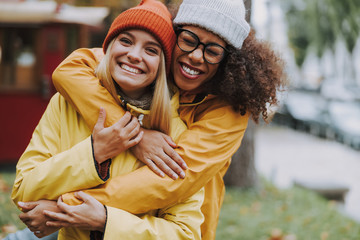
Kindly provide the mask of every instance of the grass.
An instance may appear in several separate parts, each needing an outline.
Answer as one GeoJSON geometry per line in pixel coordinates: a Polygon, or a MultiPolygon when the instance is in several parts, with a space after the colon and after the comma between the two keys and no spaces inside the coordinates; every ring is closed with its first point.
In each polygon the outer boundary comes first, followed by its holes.
{"type": "Polygon", "coordinates": [[[217,240],[227,239],[256,240],[360,240],[360,224],[350,219],[339,213],[337,204],[333,201],[328,201],[310,191],[295,187],[287,190],[280,190],[269,183],[263,181],[263,187],[259,190],[243,190],[232,188],[227,188],[227,192],[223,205],[217,232],[217,240]]]}
{"type": "MultiPolygon", "coordinates": [[[[325,240],[360,240],[360,224],[353,221],[339,213],[336,203],[331,201],[327,201],[314,193],[298,188],[293,188],[286,190],[280,190],[269,183],[264,181],[260,190],[243,190],[235,188],[227,188],[227,193],[225,197],[219,222],[216,240],[325,240]]],[[[14,172],[0,171],[0,240],[8,233],[25,227],[18,218],[19,211],[10,199],[11,189],[15,176],[14,172]]]]}
{"type": "Polygon", "coordinates": [[[12,185],[14,181],[15,177],[15,173],[12,171],[0,171],[0,239],[6,235],[7,233],[15,231],[17,229],[21,229],[25,228],[25,226],[18,217],[18,215],[20,212],[10,198],[12,185]]]}

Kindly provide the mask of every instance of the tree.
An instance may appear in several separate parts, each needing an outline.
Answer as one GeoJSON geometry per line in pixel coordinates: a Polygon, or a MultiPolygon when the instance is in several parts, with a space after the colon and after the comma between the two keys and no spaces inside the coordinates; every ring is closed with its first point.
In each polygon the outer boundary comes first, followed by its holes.
{"type": "MultiPolygon", "coordinates": [[[[255,135],[255,124],[250,120],[245,134],[240,147],[234,155],[233,155],[231,164],[224,178],[225,184],[230,186],[234,186],[248,188],[257,186],[258,182],[258,177],[257,172],[255,166],[255,149],[254,145],[255,135]]],[[[246,0],[244,1],[247,12],[247,21],[250,22],[251,16],[251,12],[252,0],[246,0]]]]}
{"type": "Polygon", "coordinates": [[[282,0],[282,6],[285,11],[288,28],[288,36],[291,48],[293,49],[297,63],[300,68],[310,49],[315,50],[319,59],[321,59],[326,51],[330,50],[334,56],[333,69],[334,73],[331,75],[336,75],[336,64],[335,60],[337,43],[343,42],[347,48],[351,64],[347,64],[350,68],[349,77],[355,80],[355,70],[354,51],[357,40],[358,42],[360,31],[360,1],[356,0],[345,0],[341,1],[335,0],[282,0]]]}

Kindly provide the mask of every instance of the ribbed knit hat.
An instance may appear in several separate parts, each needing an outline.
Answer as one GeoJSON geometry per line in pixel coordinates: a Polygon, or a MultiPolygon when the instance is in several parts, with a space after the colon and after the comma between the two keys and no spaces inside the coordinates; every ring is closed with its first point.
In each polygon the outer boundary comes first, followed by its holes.
{"type": "Polygon", "coordinates": [[[183,0],[176,17],[173,22],[178,25],[196,25],[214,33],[225,40],[227,43],[232,45],[236,48],[241,48],[243,43],[250,31],[250,27],[245,18],[246,12],[243,0],[183,0]]]}
{"type": "Polygon", "coordinates": [[[172,50],[174,46],[176,37],[173,28],[172,24],[171,15],[166,6],[162,3],[158,1],[154,0],[142,0],[138,6],[131,8],[121,13],[113,22],[104,41],[103,46],[103,50],[105,54],[111,40],[117,36],[121,32],[128,29],[141,29],[146,31],[152,34],[160,43],[164,52],[167,74],[170,70],[171,58],[172,50]]]}

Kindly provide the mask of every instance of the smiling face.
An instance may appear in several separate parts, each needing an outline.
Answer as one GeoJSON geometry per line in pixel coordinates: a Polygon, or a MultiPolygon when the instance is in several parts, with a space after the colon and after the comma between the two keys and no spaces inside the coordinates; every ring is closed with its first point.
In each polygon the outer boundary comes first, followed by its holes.
{"type": "MultiPolygon", "coordinates": [[[[219,64],[211,64],[205,61],[203,55],[203,50],[204,46],[201,45],[196,49],[190,53],[184,52],[176,45],[173,52],[172,66],[172,70],[174,78],[176,85],[181,89],[185,91],[191,91],[198,90],[201,85],[212,78],[218,70],[219,64]]],[[[200,41],[205,44],[215,43],[225,48],[227,44],[221,38],[214,34],[206,30],[199,27],[193,26],[184,26],[182,28],[190,31],[197,35],[200,41]]]]}
{"type": "Polygon", "coordinates": [[[146,90],[146,89],[156,78],[159,66],[162,49],[160,44],[151,34],[141,30],[127,30],[120,33],[116,38],[110,50],[110,62],[109,66],[111,75],[114,80],[128,97],[135,99],[139,98],[146,90]]]}

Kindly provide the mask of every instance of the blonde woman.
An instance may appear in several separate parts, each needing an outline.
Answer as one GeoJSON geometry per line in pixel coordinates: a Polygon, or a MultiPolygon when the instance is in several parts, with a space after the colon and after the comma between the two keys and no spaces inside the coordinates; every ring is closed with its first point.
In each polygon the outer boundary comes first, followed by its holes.
{"type": "MultiPolygon", "coordinates": [[[[104,58],[101,51],[94,50],[94,56],[97,60],[96,74],[104,87],[127,112],[121,119],[111,126],[104,126],[106,112],[101,108],[97,123],[92,133],[81,116],[76,111],[61,95],[57,94],[52,98],[43,116],[35,130],[30,143],[17,164],[17,173],[12,195],[13,200],[26,212],[19,216],[37,237],[43,237],[57,230],[40,224],[42,220],[50,220],[43,213],[49,214],[49,210],[60,216],[65,208],[60,196],[66,193],[90,188],[101,189],[106,187],[105,181],[113,177],[128,174],[144,165],[134,157],[128,149],[138,143],[142,137],[141,127],[155,129],[169,135],[176,141],[186,127],[177,114],[179,92],[169,91],[165,74],[169,70],[171,54],[175,39],[175,34],[172,28],[170,14],[162,3],[152,0],[143,0],[140,5],[124,12],[115,19],[103,44],[104,58]],[[42,200],[33,205],[30,201],[42,200]]],[[[101,203],[88,195],[78,191],[73,195],[84,202],[80,207],[89,208],[87,221],[93,220],[94,225],[77,226],[71,225],[60,230],[58,239],[96,239],[100,236],[106,239],[200,239],[200,226],[203,221],[203,215],[200,210],[203,200],[203,189],[185,200],[137,216],[129,212],[108,206],[105,201],[101,203]]]]}

